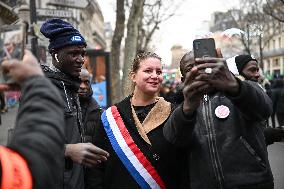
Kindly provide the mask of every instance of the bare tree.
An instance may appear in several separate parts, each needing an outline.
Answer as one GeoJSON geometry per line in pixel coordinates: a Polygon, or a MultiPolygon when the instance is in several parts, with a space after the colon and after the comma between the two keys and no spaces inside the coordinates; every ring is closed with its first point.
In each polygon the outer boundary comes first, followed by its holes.
{"type": "Polygon", "coordinates": [[[161,23],[164,22],[172,17],[177,14],[177,9],[181,6],[183,1],[179,0],[180,1],[164,0],[146,0],[144,7],[143,16],[141,19],[139,23],[139,32],[137,49],[140,50],[147,50],[150,42],[156,30],[158,30],[161,23]]]}
{"type": "Polygon", "coordinates": [[[236,11],[231,11],[231,16],[235,23],[235,27],[236,27],[246,32],[245,34],[241,36],[241,41],[244,47],[245,52],[249,54],[259,52],[260,59],[262,59],[261,54],[263,50],[272,38],[277,32],[277,25],[274,20],[269,17],[264,13],[263,8],[265,5],[263,0],[240,0],[240,10],[236,11]],[[271,31],[271,27],[276,28],[271,31]]]}
{"type": "Polygon", "coordinates": [[[280,22],[284,22],[284,0],[266,0],[266,5],[264,7],[264,12],[280,22]]]}
{"type": "MultiPolygon", "coordinates": [[[[124,15],[129,13],[127,24],[127,35],[125,39],[124,59],[123,64],[123,75],[122,80],[123,81],[119,82],[118,67],[120,44],[123,36],[122,28],[122,15],[118,16],[117,14],[116,29],[114,37],[112,41],[112,50],[111,54],[112,70],[112,98],[113,102],[117,102],[119,100],[127,94],[127,89],[129,85],[128,73],[132,62],[136,54],[137,50],[147,50],[149,44],[153,36],[154,32],[158,29],[160,24],[175,15],[178,7],[182,4],[182,0],[178,0],[174,1],[168,0],[124,0],[123,5],[120,1],[120,6],[124,5],[124,11],[119,12],[124,15]],[[122,91],[123,95],[118,91],[122,91]],[[118,26],[118,22],[120,23],[118,26]]],[[[121,10],[122,6],[121,8],[116,10],[121,10]]]]}
{"type": "Polygon", "coordinates": [[[110,59],[111,65],[110,63],[111,73],[111,79],[112,95],[111,93],[112,102],[115,103],[119,101],[122,93],[121,89],[120,76],[119,72],[120,68],[120,60],[121,42],[124,34],[125,24],[125,8],[124,6],[125,0],[117,0],[116,3],[116,23],[111,45],[110,59]]]}
{"type": "Polygon", "coordinates": [[[122,95],[126,96],[127,94],[127,88],[129,85],[128,73],[132,62],[135,57],[136,53],[137,45],[138,29],[139,19],[142,15],[143,11],[143,8],[145,0],[133,0],[132,3],[128,20],[127,27],[127,35],[125,41],[124,61],[123,72],[122,85],[124,90],[122,95]]]}

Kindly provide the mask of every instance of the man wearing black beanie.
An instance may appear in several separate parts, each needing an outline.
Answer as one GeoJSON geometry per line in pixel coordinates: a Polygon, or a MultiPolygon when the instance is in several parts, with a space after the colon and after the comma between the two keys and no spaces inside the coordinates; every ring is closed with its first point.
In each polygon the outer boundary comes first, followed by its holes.
{"type": "Polygon", "coordinates": [[[64,189],[84,189],[84,166],[91,167],[103,161],[107,160],[108,153],[90,143],[85,143],[85,128],[83,128],[81,110],[77,93],[81,82],[79,77],[84,60],[86,44],[85,40],[78,30],[74,28],[71,24],[60,19],[52,19],[45,22],[42,26],[40,30],[43,35],[49,39],[50,43],[48,47],[50,53],[52,57],[52,63],[50,67],[46,66],[42,66],[43,70],[45,74],[59,90],[65,102],[64,108],[65,114],[65,153],[64,189]]]}
{"type": "MultiPolygon", "coordinates": [[[[247,80],[258,82],[258,80],[260,76],[259,72],[259,68],[257,60],[250,55],[239,55],[235,57],[236,68],[237,67],[239,74],[247,80]]],[[[273,144],[275,142],[279,142],[283,140],[284,140],[284,130],[277,128],[265,127],[264,132],[265,140],[267,145],[273,144]]],[[[270,95],[271,98],[273,103],[273,112],[275,112],[276,105],[274,96],[277,90],[275,90],[274,92],[273,90],[274,95],[270,95]]],[[[267,123],[264,123],[265,126],[267,126],[267,123]]],[[[268,122],[267,119],[266,122],[268,122]]],[[[273,117],[274,113],[272,116],[273,117]]]]}
{"type": "Polygon", "coordinates": [[[245,79],[253,81],[258,82],[258,80],[260,76],[259,72],[258,61],[251,55],[239,55],[235,57],[235,61],[239,74],[246,78],[245,79]]]}

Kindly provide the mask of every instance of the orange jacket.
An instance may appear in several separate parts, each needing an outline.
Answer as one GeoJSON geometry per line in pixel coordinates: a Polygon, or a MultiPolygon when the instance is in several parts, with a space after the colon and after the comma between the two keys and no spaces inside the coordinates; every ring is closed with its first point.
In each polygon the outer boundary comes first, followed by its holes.
{"type": "Polygon", "coordinates": [[[32,189],[33,184],[31,172],[30,171],[26,161],[22,156],[15,152],[3,146],[0,146],[0,161],[2,168],[2,172],[1,185],[0,189],[32,189]]]}

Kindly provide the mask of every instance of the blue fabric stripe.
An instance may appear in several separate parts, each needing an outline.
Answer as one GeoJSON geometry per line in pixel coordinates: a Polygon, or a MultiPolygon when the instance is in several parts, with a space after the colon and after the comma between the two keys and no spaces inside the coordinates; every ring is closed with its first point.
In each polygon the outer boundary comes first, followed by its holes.
{"type": "Polygon", "coordinates": [[[110,141],[113,148],[120,159],[129,172],[139,185],[142,189],[151,189],[151,187],[149,185],[135,168],[127,157],[122,150],[119,145],[114,135],[107,119],[106,112],[107,111],[104,111],[101,116],[102,122],[104,126],[104,128],[110,141]]]}

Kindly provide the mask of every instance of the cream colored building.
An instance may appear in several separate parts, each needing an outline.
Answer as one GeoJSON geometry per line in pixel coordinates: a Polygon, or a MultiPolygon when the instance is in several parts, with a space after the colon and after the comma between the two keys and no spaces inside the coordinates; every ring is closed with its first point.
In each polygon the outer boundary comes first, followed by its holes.
{"type": "Polygon", "coordinates": [[[172,58],[170,68],[174,69],[175,68],[179,68],[179,63],[182,57],[187,51],[186,49],[182,49],[184,48],[180,45],[174,45],[171,49],[172,54],[172,58]]]}
{"type": "Polygon", "coordinates": [[[283,28],[281,33],[277,35],[273,36],[273,37],[269,42],[264,49],[263,53],[264,73],[265,74],[269,77],[273,77],[274,75],[278,76],[280,75],[284,75],[284,25],[282,24],[283,28]]]}
{"type": "MultiPolygon", "coordinates": [[[[37,10],[37,22],[40,28],[42,23],[48,19],[53,18],[60,18],[65,20],[71,23],[77,28],[87,41],[88,48],[93,49],[105,49],[106,45],[104,29],[104,18],[97,0],[83,0],[88,2],[86,8],[79,8],[66,6],[62,3],[62,5],[55,4],[49,3],[53,0],[36,0],[37,10]],[[50,11],[48,12],[43,10],[54,10],[54,12],[50,11]]],[[[68,2],[76,4],[79,1],[73,0],[68,0],[68,2]]],[[[40,39],[39,42],[41,44],[46,44],[46,41],[40,39]]],[[[58,2],[63,2],[65,1],[59,0],[58,2]]]]}

